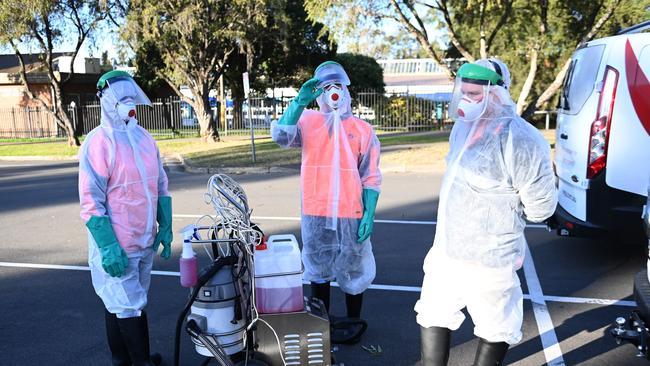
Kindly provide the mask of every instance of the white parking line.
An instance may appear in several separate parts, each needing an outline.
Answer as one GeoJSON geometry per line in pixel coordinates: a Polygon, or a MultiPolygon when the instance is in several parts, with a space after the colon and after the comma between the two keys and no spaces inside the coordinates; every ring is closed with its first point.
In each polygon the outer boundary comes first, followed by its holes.
{"type": "Polygon", "coordinates": [[[546,303],[538,277],[535,268],[529,248],[526,246],[525,258],[523,268],[532,304],[533,310],[541,340],[546,360],[549,366],[564,366],[565,364],[562,353],[546,303]]]}
{"type": "MultiPolygon", "coordinates": [[[[413,225],[428,225],[433,226],[437,225],[437,221],[419,221],[399,220],[395,220],[375,219],[374,223],[390,224],[413,225]]],[[[300,221],[300,217],[293,217],[271,216],[252,216],[251,220],[286,221],[300,221]]],[[[174,214],[173,217],[180,218],[195,218],[197,219],[202,217],[205,215],[179,214],[174,214]]],[[[546,225],[536,224],[528,224],[525,228],[546,229],[546,225]]]]}
{"type": "MultiPolygon", "coordinates": [[[[635,302],[626,300],[602,299],[590,298],[570,297],[554,296],[544,295],[543,299],[548,302],[570,303],[579,304],[615,306],[633,307],[637,306],[635,302]]],[[[0,262],[0,267],[26,268],[31,269],[50,269],[65,270],[90,271],[89,267],[85,266],[61,265],[24,263],[6,262],[0,262]]],[[[369,289],[387,291],[408,292],[417,293],[421,292],[421,287],[413,286],[388,285],[376,284],[372,284],[369,289]]],[[[153,270],[152,275],[175,277],[179,277],[179,272],[171,271],[165,271],[153,270]]],[[[525,293],[523,299],[530,300],[531,296],[525,293]]],[[[337,282],[331,282],[334,287],[338,286],[337,282]]]]}

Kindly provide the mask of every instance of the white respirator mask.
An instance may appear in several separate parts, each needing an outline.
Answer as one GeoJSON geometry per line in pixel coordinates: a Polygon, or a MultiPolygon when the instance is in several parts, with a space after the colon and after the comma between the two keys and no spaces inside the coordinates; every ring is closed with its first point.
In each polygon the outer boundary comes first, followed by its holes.
{"type": "Polygon", "coordinates": [[[482,116],[485,111],[487,103],[485,103],[487,98],[484,98],[480,101],[474,101],[468,97],[463,96],[458,103],[457,112],[458,118],[467,121],[474,121],[478,119],[482,116]]]}
{"type": "Polygon", "coordinates": [[[117,101],[115,108],[119,118],[125,122],[127,122],[136,116],[136,106],[134,102],[130,101],[121,102],[117,101]]]}
{"type": "Polygon", "coordinates": [[[343,98],[343,87],[339,84],[331,84],[324,86],[324,100],[327,105],[333,110],[337,110],[341,105],[343,98]]]}

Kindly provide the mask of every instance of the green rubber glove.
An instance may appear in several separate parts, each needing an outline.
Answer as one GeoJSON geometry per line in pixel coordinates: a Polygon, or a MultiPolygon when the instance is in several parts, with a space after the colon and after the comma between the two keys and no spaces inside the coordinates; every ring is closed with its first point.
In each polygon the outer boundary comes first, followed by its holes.
{"type": "Polygon", "coordinates": [[[296,125],[304,109],[323,92],[323,88],[316,89],[316,84],[320,81],[314,77],[302,85],[298,94],[291,102],[283,114],[277,124],[288,125],[296,125]]]}
{"type": "Polygon", "coordinates": [[[111,277],[121,277],[128,265],[128,258],[124,250],[119,244],[112,227],[110,220],[107,216],[93,216],[87,221],[86,225],[98,246],[102,260],[102,267],[111,277]]]}
{"type": "Polygon", "coordinates": [[[159,196],[157,204],[157,221],[159,225],[157,234],[153,243],[153,248],[154,252],[157,252],[161,242],[163,246],[163,250],[160,256],[164,259],[168,259],[171,255],[171,243],[173,239],[172,228],[172,212],[171,197],[167,196],[159,196]]]}
{"type": "Polygon", "coordinates": [[[363,189],[362,196],[364,208],[364,212],[359,225],[358,232],[358,242],[361,243],[370,237],[371,233],[372,233],[376,207],[378,200],[379,192],[371,189],[363,189]]]}

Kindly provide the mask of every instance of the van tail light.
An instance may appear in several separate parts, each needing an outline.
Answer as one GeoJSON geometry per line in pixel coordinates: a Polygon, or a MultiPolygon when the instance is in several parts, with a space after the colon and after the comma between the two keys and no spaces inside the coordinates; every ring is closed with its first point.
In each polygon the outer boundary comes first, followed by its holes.
{"type": "Polygon", "coordinates": [[[609,132],[612,121],[612,114],[615,101],[619,73],[614,67],[607,66],[599,99],[596,118],[591,126],[589,146],[589,154],[587,172],[587,179],[593,178],[604,169],[606,165],[607,149],[609,137],[609,132]]]}

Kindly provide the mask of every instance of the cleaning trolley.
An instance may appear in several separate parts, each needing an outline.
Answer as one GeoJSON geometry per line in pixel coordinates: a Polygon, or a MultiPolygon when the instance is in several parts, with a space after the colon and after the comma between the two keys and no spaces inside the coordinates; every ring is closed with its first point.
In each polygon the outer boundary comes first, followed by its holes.
{"type": "Polygon", "coordinates": [[[266,365],[270,366],[301,365],[332,366],[329,317],[321,300],[304,298],[302,290],[302,268],[299,245],[294,235],[274,235],[266,237],[260,228],[249,219],[251,213],[245,192],[240,185],[228,176],[216,174],[209,179],[204,197],[206,203],[214,208],[215,214],[202,216],[196,223],[182,228],[183,250],[180,261],[181,285],[189,288],[189,298],[178,318],[176,326],[174,365],[180,365],[181,334],[183,329],[189,334],[196,352],[206,357],[203,365],[215,361],[220,365],[266,365]]]}

